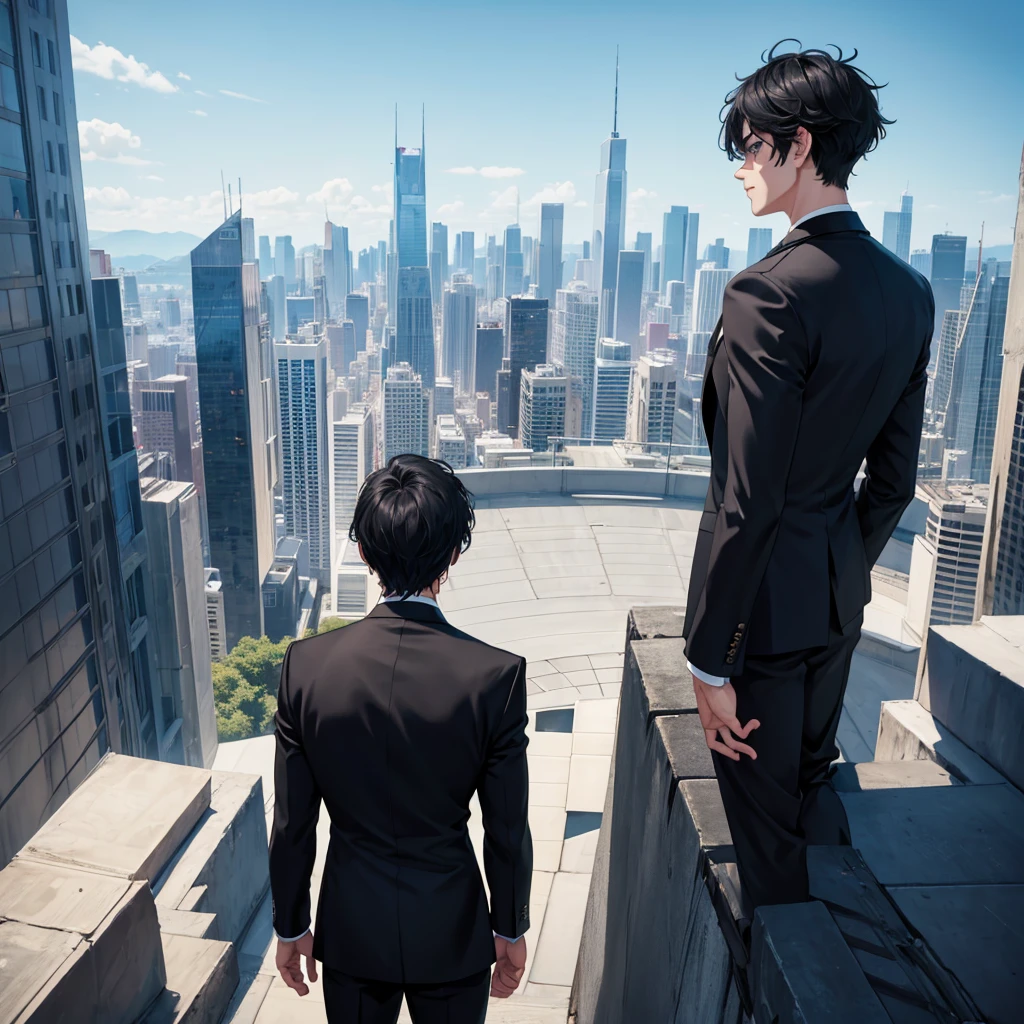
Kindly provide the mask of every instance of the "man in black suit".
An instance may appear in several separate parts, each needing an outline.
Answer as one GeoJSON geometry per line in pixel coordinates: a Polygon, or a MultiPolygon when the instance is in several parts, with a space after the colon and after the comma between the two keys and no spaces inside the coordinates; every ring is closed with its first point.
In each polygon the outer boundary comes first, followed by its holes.
{"type": "Polygon", "coordinates": [[[508,996],[518,987],[525,965],[533,848],[527,818],[528,797],[525,660],[479,641],[447,623],[435,600],[449,568],[469,546],[474,520],[470,496],[446,463],[403,454],[367,478],[358,499],[350,536],[379,582],[385,598],[359,623],[290,644],[283,664],[276,719],[275,810],[270,852],[273,923],[279,940],[276,963],[287,985],[306,995],[300,957],[305,955],[310,979],[316,981],[316,960],[323,964],[325,1001],[329,1022],[395,1023],[404,993],[415,1024],[481,1024],[489,995],[508,996]],[[321,798],[332,825],[314,928],[310,933],[310,882],[321,798]],[[478,792],[485,834],[483,857],[490,896],[489,908],[467,827],[472,793],[478,792]]]}
{"type": "Polygon", "coordinates": [[[700,717],[713,755],[749,912],[759,905],[807,900],[806,845],[850,843],[849,824],[830,777],[845,687],[871,589],[870,571],[914,494],[933,318],[931,289],[923,277],[872,239],[848,204],[846,188],[852,166],[886,134],[873,83],[849,61],[818,49],[775,56],[772,50],[763,65],[727,96],[723,119],[724,149],[743,164],[736,172],[756,216],[784,211],[792,229],[764,258],[731,278],[707,356],[701,412],[711,452],[710,484],[695,547],[684,632],[700,717]],[[857,494],[853,483],[866,460],[866,475],[857,494]]]}

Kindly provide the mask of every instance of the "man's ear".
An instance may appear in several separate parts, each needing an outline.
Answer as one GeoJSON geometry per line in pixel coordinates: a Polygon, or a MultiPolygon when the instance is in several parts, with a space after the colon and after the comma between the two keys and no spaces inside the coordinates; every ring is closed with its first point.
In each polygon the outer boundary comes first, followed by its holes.
{"type": "Polygon", "coordinates": [[[796,138],[791,149],[791,159],[793,159],[795,167],[799,168],[809,161],[812,143],[812,138],[806,128],[801,126],[797,128],[796,138]]]}
{"type": "Polygon", "coordinates": [[[357,546],[358,552],[360,558],[365,564],[369,565],[362,546],[361,542],[357,542],[357,546]]]}

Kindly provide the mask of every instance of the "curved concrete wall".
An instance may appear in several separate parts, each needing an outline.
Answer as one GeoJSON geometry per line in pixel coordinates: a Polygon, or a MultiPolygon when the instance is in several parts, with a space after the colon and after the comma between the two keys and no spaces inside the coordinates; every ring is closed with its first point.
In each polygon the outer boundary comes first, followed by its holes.
{"type": "Polygon", "coordinates": [[[687,500],[703,502],[707,492],[709,476],[707,472],[688,472],[645,469],[570,467],[510,467],[498,469],[470,469],[459,471],[459,476],[474,495],[481,498],[502,495],[547,494],[592,494],[687,500]]]}

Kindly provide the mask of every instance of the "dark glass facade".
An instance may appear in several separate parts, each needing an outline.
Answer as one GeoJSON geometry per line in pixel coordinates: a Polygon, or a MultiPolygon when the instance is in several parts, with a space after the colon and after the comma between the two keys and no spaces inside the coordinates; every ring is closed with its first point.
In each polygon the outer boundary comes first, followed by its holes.
{"type": "Polygon", "coordinates": [[[513,437],[518,436],[521,373],[524,368],[532,370],[538,365],[547,361],[547,335],[548,303],[546,299],[536,299],[514,297],[507,299],[505,328],[507,341],[506,348],[509,355],[511,373],[509,403],[509,424],[499,424],[499,429],[508,432],[513,437]]]}
{"type": "Polygon", "coordinates": [[[266,445],[261,366],[259,287],[257,264],[243,261],[243,228],[240,212],[231,216],[191,253],[194,320],[211,563],[220,570],[223,587],[227,650],[243,636],[260,636],[263,631],[261,584],[272,558],[271,471],[266,445]]]}
{"type": "Polygon", "coordinates": [[[139,707],[133,683],[115,521],[124,511],[125,489],[109,475],[106,450],[112,422],[89,317],[91,292],[82,256],[86,234],[66,6],[61,0],[47,4],[0,0],[0,865],[6,864],[109,749],[144,754],[139,707]],[[46,108],[34,101],[41,89],[49,99],[46,108]]]}

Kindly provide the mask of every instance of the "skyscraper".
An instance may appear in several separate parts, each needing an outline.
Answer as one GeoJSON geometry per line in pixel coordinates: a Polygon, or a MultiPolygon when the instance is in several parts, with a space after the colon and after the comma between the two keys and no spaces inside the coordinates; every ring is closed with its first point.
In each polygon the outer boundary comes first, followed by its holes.
{"type": "Polygon", "coordinates": [[[355,338],[355,345],[356,353],[365,351],[367,346],[367,333],[369,329],[369,301],[367,295],[360,293],[349,293],[346,297],[345,307],[346,317],[352,321],[355,338]]]}
{"type": "MultiPolygon", "coordinates": [[[[699,265],[697,254],[699,227],[699,213],[690,212],[687,219],[686,250],[686,255],[684,273],[684,278],[687,288],[692,291],[695,281],[696,271],[699,265]]],[[[662,280],[666,280],[664,272],[662,270],[662,280]]]]}
{"type": "Polygon", "coordinates": [[[505,229],[503,250],[504,264],[501,294],[506,297],[523,294],[523,276],[524,272],[521,229],[518,223],[509,226],[505,229]]]}
{"type": "Polygon", "coordinates": [[[464,430],[457,420],[455,414],[443,414],[436,417],[435,436],[432,457],[444,460],[456,471],[466,468],[467,464],[467,440],[464,430]]]}
{"type": "Polygon", "coordinates": [[[703,265],[697,274],[693,300],[693,309],[691,329],[696,332],[712,332],[721,313],[725,288],[732,275],[731,271],[720,268],[709,262],[703,265]]]}
{"type": "Polygon", "coordinates": [[[275,274],[270,280],[267,287],[268,305],[268,316],[271,338],[276,341],[283,341],[287,330],[287,300],[284,276],[275,274]]]}
{"type": "Polygon", "coordinates": [[[383,465],[395,455],[408,453],[429,457],[429,431],[430,396],[424,388],[420,377],[407,362],[389,366],[383,385],[382,430],[383,465]]]}
{"type": "Polygon", "coordinates": [[[686,281],[684,276],[686,259],[689,216],[688,206],[672,206],[663,216],[662,248],[661,252],[660,269],[661,291],[664,292],[664,283],[668,281],[686,281]]]}
{"type": "Polygon", "coordinates": [[[486,392],[493,402],[496,397],[496,375],[502,363],[504,344],[504,328],[498,323],[482,323],[475,327],[474,386],[476,392],[486,392]]]}
{"type": "Polygon", "coordinates": [[[272,496],[275,474],[272,370],[270,344],[260,338],[257,267],[243,243],[243,218],[236,211],[191,252],[193,306],[211,559],[221,573],[224,600],[226,644],[229,651],[242,636],[260,636],[263,631],[261,583],[274,557],[274,527],[272,496]]]}
{"type": "Polygon", "coordinates": [[[427,228],[425,198],[425,135],[421,142],[421,148],[399,147],[397,143],[397,116],[394,170],[394,249],[396,257],[396,268],[428,268],[427,228]]]}
{"type": "Polygon", "coordinates": [[[888,249],[895,254],[897,251],[897,240],[899,228],[899,211],[883,211],[883,221],[882,244],[888,249]]]}
{"type": "Polygon", "coordinates": [[[476,338],[476,288],[461,274],[456,274],[450,288],[444,292],[442,327],[442,371],[445,376],[453,380],[458,393],[465,394],[475,392],[473,364],[476,338]]]}
{"type": "Polygon", "coordinates": [[[633,364],[629,344],[602,337],[598,344],[595,362],[593,418],[590,435],[596,440],[607,442],[626,438],[630,385],[633,364]]]}
{"type": "Polygon", "coordinates": [[[618,255],[625,247],[625,223],[627,192],[626,163],[626,139],[620,137],[617,126],[618,65],[616,71],[615,102],[612,133],[601,146],[600,167],[596,182],[594,209],[593,255],[600,306],[599,332],[603,336],[610,336],[614,330],[615,289],[618,270],[618,255]]]}
{"type": "Polygon", "coordinates": [[[746,261],[748,267],[762,259],[772,249],[772,228],[750,228],[748,232],[748,243],[746,261]]]}
{"type": "Polygon", "coordinates": [[[276,236],[274,248],[274,273],[284,279],[285,291],[289,292],[296,283],[296,272],[295,251],[292,242],[292,235],[276,236]]]}
{"type": "MultiPolygon", "coordinates": [[[[958,310],[960,306],[960,292],[964,278],[967,236],[956,236],[948,234],[939,234],[932,237],[930,280],[935,303],[935,325],[933,338],[937,338],[941,331],[944,313],[948,310],[958,310]]],[[[933,358],[936,353],[933,346],[933,358]]]]}
{"type": "Polygon", "coordinates": [[[673,360],[652,354],[645,354],[636,362],[631,379],[626,436],[627,440],[657,444],[667,444],[672,441],[676,405],[677,365],[673,360]]]}
{"type": "Polygon", "coordinates": [[[900,206],[896,224],[895,253],[902,260],[909,263],[911,238],[913,197],[905,190],[901,195],[900,206]]]}
{"type": "Polygon", "coordinates": [[[557,291],[551,337],[550,361],[563,367],[569,376],[573,391],[578,391],[581,402],[581,414],[582,434],[589,436],[593,418],[594,363],[596,356],[599,301],[597,294],[580,282],[571,282],[569,288],[557,291]]]}
{"type": "Polygon", "coordinates": [[[271,247],[270,237],[262,234],[259,238],[259,248],[258,255],[260,279],[264,280],[273,276],[275,272],[274,262],[271,247]]]}
{"type": "Polygon", "coordinates": [[[564,213],[564,203],[541,203],[539,270],[536,276],[538,297],[548,300],[549,305],[554,303],[555,294],[561,285],[562,273],[562,244],[564,213]]]}
{"type": "Polygon", "coordinates": [[[427,267],[399,267],[397,275],[397,292],[396,303],[397,325],[392,363],[407,362],[420,378],[424,388],[433,388],[435,373],[435,356],[430,274],[427,267]]]}
{"type": "Polygon", "coordinates": [[[521,375],[518,432],[523,447],[539,452],[548,450],[550,436],[565,436],[565,422],[569,385],[566,376],[551,364],[540,363],[533,369],[524,369],[521,375]]]}
{"type": "Polygon", "coordinates": [[[652,290],[652,281],[653,263],[652,259],[653,237],[652,232],[638,232],[636,238],[634,245],[634,249],[644,253],[644,265],[643,290],[647,292],[652,290]]]}
{"type": "Polygon", "coordinates": [[[450,277],[448,261],[449,257],[448,228],[446,224],[435,222],[431,226],[431,241],[430,252],[432,257],[436,253],[438,257],[441,289],[448,284],[450,277]]]}
{"type": "Polygon", "coordinates": [[[358,492],[367,475],[373,471],[376,442],[372,406],[358,402],[342,412],[335,392],[330,407],[332,414],[331,433],[332,512],[331,519],[336,545],[343,545],[353,518],[358,492]]]}
{"type": "Polygon", "coordinates": [[[730,252],[729,247],[725,246],[723,238],[717,238],[714,243],[710,243],[705,247],[704,258],[705,263],[710,262],[720,269],[727,269],[729,264],[730,252]]]}
{"type": "Polygon", "coordinates": [[[955,453],[955,465],[950,470],[951,478],[988,484],[990,473],[1002,367],[1002,349],[1009,281],[998,261],[990,260],[985,263],[971,293],[969,306],[964,310],[955,351],[944,425],[946,453],[955,453]]]}
{"type": "Polygon", "coordinates": [[[333,534],[330,521],[329,456],[327,392],[327,342],[322,334],[309,342],[290,341],[275,344],[282,461],[281,487],[283,498],[285,534],[306,541],[311,573],[325,586],[330,586],[333,534]]]}
{"type": "Polygon", "coordinates": [[[519,418],[520,377],[522,369],[533,369],[536,365],[546,362],[548,306],[547,300],[518,297],[506,298],[505,330],[506,334],[505,350],[509,353],[511,377],[510,385],[509,420],[507,424],[499,422],[498,429],[517,437],[519,418]]]}
{"type": "Polygon", "coordinates": [[[346,311],[346,297],[352,288],[353,277],[347,227],[335,225],[328,219],[325,223],[323,254],[322,260],[329,314],[331,318],[340,321],[348,315],[346,311]]]}
{"type": "Polygon", "coordinates": [[[640,331],[640,314],[643,288],[644,252],[635,250],[623,250],[619,255],[618,273],[616,282],[614,336],[616,340],[627,342],[635,350],[638,346],[640,331]]]}
{"type": "Polygon", "coordinates": [[[463,231],[456,234],[455,239],[454,265],[452,269],[469,275],[471,279],[475,276],[475,250],[474,231],[463,231]]]}

